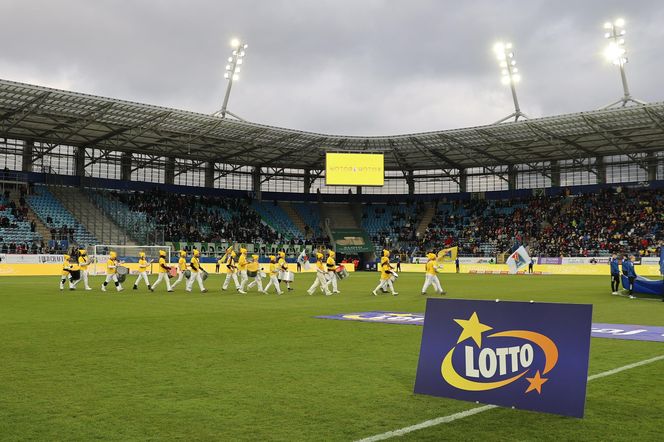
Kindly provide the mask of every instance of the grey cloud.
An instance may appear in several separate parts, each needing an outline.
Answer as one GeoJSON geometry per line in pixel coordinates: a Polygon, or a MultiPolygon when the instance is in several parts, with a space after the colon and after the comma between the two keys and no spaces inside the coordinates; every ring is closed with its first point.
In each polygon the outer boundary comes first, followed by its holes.
{"type": "Polygon", "coordinates": [[[499,73],[490,47],[499,38],[512,40],[524,80],[518,89],[523,110],[535,117],[597,108],[621,96],[618,70],[602,61],[602,22],[622,14],[628,21],[629,76],[633,94],[651,101],[662,100],[658,79],[664,74],[664,65],[658,56],[660,42],[664,40],[664,5],[655,1],[622,2],[612,1],[557,2],[537,1],[302,1],[154,1],[28,1],[6,0],[0,4],[0,16],[5,17],[0,36],[5,44],[0,55],[0,77],[208,113],[219,108],[224,90],[223,72],[230,36],[239,35],[250,44],[241,80],[234,87],[229,109],[251,121],[327,133],[356,134],[391,134],[485,124],[511,112],[510,93],[499,83],[499,73]]]}

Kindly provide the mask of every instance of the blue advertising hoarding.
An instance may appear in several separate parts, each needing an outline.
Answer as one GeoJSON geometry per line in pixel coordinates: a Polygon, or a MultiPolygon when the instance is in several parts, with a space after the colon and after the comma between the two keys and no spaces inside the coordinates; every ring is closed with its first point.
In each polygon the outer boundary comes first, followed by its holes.
{"type": "Polygon", "coordinates": [[[583,418],[587,383],[592,309],[592,305],[461,300],[429,298],[427,302],[415,388],[417,393],[583,418]]]}

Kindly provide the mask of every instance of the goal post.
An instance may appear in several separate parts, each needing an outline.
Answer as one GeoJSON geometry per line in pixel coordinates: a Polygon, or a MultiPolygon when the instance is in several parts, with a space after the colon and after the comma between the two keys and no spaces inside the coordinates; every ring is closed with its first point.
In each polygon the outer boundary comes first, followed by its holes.
{"type": "Polygon", "coordinates": [[[106,244],[96,244],[92,249],[93,271],[96,275],[105,273],[105,266],[111,251],[116,252],[119,260],[125,262],[131,270],[136,270],[140,252],[145,252],[148,262],[152,261],[150,268],[150,273],[157,270],[155,269],[159,259],[159,251],[162,250],[166,252],[167,263],[171,263],[172,251],[172,247],[167,245],[156,245],[144,246],[138,245],[134,246],[106,244]]]}

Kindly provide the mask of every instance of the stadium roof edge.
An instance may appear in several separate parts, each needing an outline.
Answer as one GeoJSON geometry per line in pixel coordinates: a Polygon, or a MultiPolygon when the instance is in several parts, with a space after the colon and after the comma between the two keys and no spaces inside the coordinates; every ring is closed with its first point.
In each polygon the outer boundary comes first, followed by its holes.
{"type": "Polygon", "coordinates": [[[240,165],[300,169],[324,169],[324,151],[379,152],[385,153],[387,170],[415,170],[502,166],[609,155],[630,155],[664,149],[664,102],[613,109],[597,110],[504,123],[446,130],[383,136],[347,136],[311,132],[222,118],[190,111],[109,98],[5,80],[0,80],[0,136],[55,144],[92,147],[107,150],[187,158],[197,161],[216,161],[240,165]]]}

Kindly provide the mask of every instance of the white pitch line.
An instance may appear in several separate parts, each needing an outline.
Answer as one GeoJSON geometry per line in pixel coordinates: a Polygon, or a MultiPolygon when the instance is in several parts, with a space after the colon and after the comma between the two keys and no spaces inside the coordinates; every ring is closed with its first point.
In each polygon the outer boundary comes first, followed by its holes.
{"type": "MultiPolygon", "coordinates": [[[[451,415],[440,417],[422,422],[414,425],[372,436],[360,440],[357,442],[373,442],[392,438],[402,436],[409,433],[426,428],[448,423],[497,408],[499,407],[495,405],[486,405],[459,412],[451,415]]],[[[589,376],[588,381],[609,376],[634,368],[662,360],[664,360],[664,355],[660,355],[649,359],[630,364],[610,370],[589,376]]]]}

